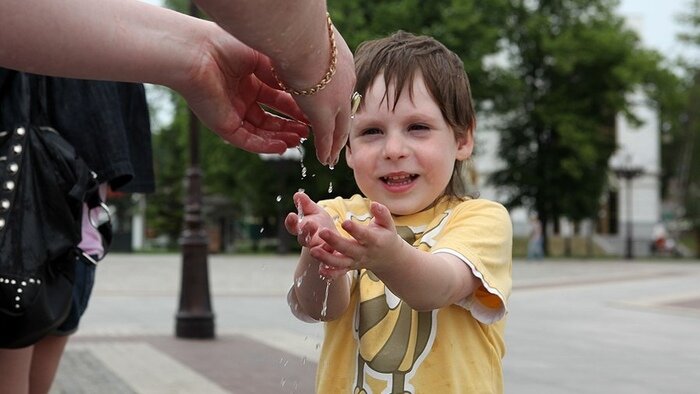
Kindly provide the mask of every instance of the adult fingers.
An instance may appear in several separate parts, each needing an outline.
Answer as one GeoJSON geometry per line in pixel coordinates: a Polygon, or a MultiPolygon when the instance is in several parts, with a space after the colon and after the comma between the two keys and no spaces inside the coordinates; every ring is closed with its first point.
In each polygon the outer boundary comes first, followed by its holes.
{"type": "Polygon", "coordinates": [[[260,87],[257,98],[257,102],[264,104],[269,107],[278,112],[280,116],[296,120],[303,123],[306,127],[308,132],[308,123],[309,121],[304,113],[290,94],[263,83],[260,87]]]}
{"type": "Polygon", "coordinates": [[[350,111],[349,106],[346,110],[340,111],[336,117],[335,129],[332,136],[332,145],[330,153],[330,162],[333,166],[338,163],[341,150],[346,145],[350,129],[350,124],[351,120],[349,115],[350,111]]]}

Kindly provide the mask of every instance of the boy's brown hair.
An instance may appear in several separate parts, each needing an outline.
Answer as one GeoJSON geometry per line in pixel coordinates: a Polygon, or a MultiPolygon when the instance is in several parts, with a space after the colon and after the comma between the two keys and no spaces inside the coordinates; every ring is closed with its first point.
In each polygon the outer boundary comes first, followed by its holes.
{"type": "MultiPolygon", "coordinates": [[[[440,109],[445,120],[453,129],[455,137],[473,138],[476,121],[468,78],[462,61],[458,56],[432,37],[415,35],[401,30],[387,37],[364,42],[357,48],[355,55],[355,65],[357,77],[356,91],[364,95],[377,76],[382,74],[386,84],[385,98],[388,106],[388,88],[393,82],[397,88],[393,105],[395,107],[405,87],[408,87],[408,94],[412,98],[413,80],[417,72],[421,72],[427,88],[440,109]]],[[[465,161],[456,161],[452,177],[444,193],[445,196],[462,197],[467,194],[467,186],[462,174],[465,161]]]]}

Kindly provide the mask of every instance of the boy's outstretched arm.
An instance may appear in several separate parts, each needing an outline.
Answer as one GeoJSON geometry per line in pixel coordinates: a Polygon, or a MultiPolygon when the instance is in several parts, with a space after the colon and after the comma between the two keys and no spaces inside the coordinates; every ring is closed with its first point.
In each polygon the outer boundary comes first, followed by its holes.
{"type": "Polygon", "coordinates": [[[294,286],[292,295],[304,313],[315,320],[333,320],[342,315],[349,303],[350,280],[346,274],[348,269],[332,269],[322,267],[320,262],[312,257],[309,252],[310,248],[321,247],[325,244],[318,236],[319,230],[324,229],[337,233],[334,222],[330,216],[324,209],[314,202],[305,193],[299,192],[294,195],[295,204],[298,209],[298,213],[290,212],[285,220],[285,227],[290,234],[297,236],[298,241],[302,246],[302,252],[294,274],[294,286]]]}
{"type": "Polygon", "coordinates": [[[373,221],[367,226],[345,220],[342,226],[353,238],[345,238],[336,232],[319,228],[318,235],[328,246],[313,246],[309,252],[313,258],[338,269],[352,269],[367,268],[380,278],[393,293],[406,302],[414,309],[420,311],[427,311],[450,305],[470,295],[479,286],[480,282],[463,261],[454,256],[444,253],[434,254],[419,250],[402,240],[396,232],[389,210],[381,204],[372,202],[371,211],[374,217],[373,221]]]}

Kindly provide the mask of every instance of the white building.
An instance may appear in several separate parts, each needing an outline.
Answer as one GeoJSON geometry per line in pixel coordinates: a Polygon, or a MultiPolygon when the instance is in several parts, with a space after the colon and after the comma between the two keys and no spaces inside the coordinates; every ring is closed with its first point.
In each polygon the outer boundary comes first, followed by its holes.
{"type": "MultiPolygon", "coordinates": [[[[584,223],[583,229],[596,229],[594,238],[599,246],[611,254],[621,254],[624,250],[624,241],[627,237],[627,224],[630,217],[635,256],[649,254],[649,243],[654,225],[659,222],[661,217],[660,174],[660,144],[658,115],[642,94],[638,93],[631,96],[632,112],[641,122],[640,126],[634,124],[621,115],[616,118],[616,141],[619,148],[610,160],[610,190],[605,196],[598,196],[601,202],[600,214],[595,223],[584,223]],[[628,181],[618,178],[613,169],[622,167],[639,169],[643,173],[628,181]]],[[[482,197],[498,201],[504,201],[506,195],[487,183],[491,174],[505,165],[498,155],[499,133],[488,121],[482,121],[476,132],[476,148],[475,165],[478,175],[478,189],[482,197]]],[[[526,237],[529,229],[528,213],[523,207],[511,210],[515,236],[526,237]]],[[[560,227],[563,233],[570,232],[571,226],[565,221],[560,221],[560,227]]]]}

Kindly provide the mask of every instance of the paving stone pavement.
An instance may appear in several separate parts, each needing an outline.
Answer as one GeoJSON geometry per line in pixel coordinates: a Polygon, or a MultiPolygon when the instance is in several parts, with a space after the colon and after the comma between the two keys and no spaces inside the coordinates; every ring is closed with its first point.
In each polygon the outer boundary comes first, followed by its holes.
{"type": "MultiPolygon", "coordinates": [[[[99,265],[93,297],[77,334],[69,341],[51,394],[98,393],[140,394],[163,393],[231,393],[235,394],[312,393],[319,346],[322,339],[322,325],[299,322],[290,315],[285,299],[296,260],[295,256],[209,256],[210,283],[217,335],[213,340],[176,339],[173,334],[178,303],[181,259],[180,255],[112,254],[99,265]]],[[[515,261],[513,270],[514,288],[509,304],[504,365],[506,393],[526,394],[557,393],[700,393],[700,262],[687,260],[625,261],[546,260],[541,262],[515,261]]]]}

